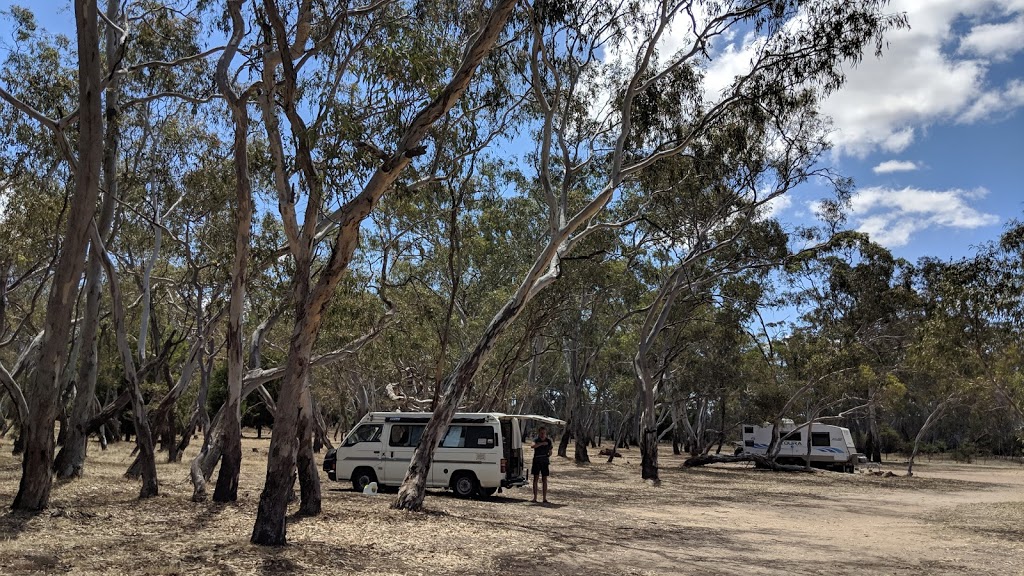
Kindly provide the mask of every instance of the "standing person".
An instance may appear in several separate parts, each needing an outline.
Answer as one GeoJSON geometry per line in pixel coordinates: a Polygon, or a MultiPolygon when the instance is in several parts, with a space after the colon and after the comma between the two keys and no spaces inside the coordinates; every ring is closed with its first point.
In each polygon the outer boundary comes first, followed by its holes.
{"type": "Polygon", "coordinates": [[[553,445],[551,438],[547,436],[547,429],[541,426],[538,431],[538,436],[532,445],[534,452],[531,472],[533,475],[533,498],[532,502],[537,503],[538,476],[542,476],[542,486],[543,490],[542,495],[544,503],[548,503],[547,496],[547,480],[549,473],[549,462],[552,451],[553,445]]]}

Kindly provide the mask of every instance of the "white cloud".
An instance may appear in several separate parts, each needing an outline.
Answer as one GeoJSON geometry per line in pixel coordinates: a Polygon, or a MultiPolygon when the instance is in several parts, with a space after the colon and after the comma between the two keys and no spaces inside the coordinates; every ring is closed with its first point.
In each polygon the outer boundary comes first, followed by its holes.
{"type": "Polygon", "coordinates": [[[971,201],[984,197],[989,192],[982,188],[972,190],[954,189],[941,191],[920,189],[909,187],[898,189],[882,187],[872,187],[859,190],[851,199],[850,216],[858,231],[867,233],[874,241],[889,247],[905,246],[915,233],[931,228],[973,229],[998,224],[1000,220],[998,216],[985,213],[971,206],[971,201]]]}
{"type": "Polygon", "coordinates": [[[1021,40],[1024,36],[1024,15],[1011,21],[999,23],[983,24],[973,27],[970,31],[960,42],[958,53],[993,58],[997,60],[1004,60],[1024,48],[1024,44],[1021,40]]]}
{"type": "Polygon", "coordinates": [[[788,195],[780,195],[773,198],[764,204],[762,208],[764,218],[767,219],[775,218],[779,216],[785,211],[792,206],[793,202],[792,197],[788,195]]]}
{"type": "Polygon", "coordinates": [[[885,174],[899,172],[915,171],[919,169],[919,166],[913,161],[887,160],[877,165],[872,169],[875,174],[885,174]]]}
{"type": "Polygon", "coordinates": [[[956,122],[968,124],[982,120],[1007,114],[1016,108],[1024,106],[1024,80],[1013,80],[1002,90],[994,90],[984,93],[959,115],[956,122]]]}
{"type": "MultiPolygon", "coordinates": [[[[883,58],[875,58],[869,45],[863,61],[847,70],[847,84],[821,104],[824,112],[833,118],[834,131],[831,138],[837,153],[864,157],[876,151],[897,154],[905,150],[932,125],[942,123],[971,123],[1008,115],[1024,105],[1024,75],[1019,66],[1001,86],[991,80],[989,70],[995,64],[1024,52],[1024,0],[894,0],[887,6],[890,13],[906,13],[911,28],[888,32],[883,58]]],[[[751,59],[763,39],[750,31],[729,34],[715,39],[707,49],[712,58],[705,72],[704,90],[709,100],[716,100],[735,78],[749,70],[751,59]]],[[[662,64],[679,49],[688,49],[693,41],[693,25],[689,17],[678,17],[657,46],[662,64]]],[[[609,47],[605,62],[629,63],[646,37],[633,34],[620,45],[609,47]]],[[[707,4],[699,1],[693,17],[699,26],[709,18],[707,4]]],[[[640,0],[645,9],[655,4],[654,0],[640,0]]],[[[799,18],[790,25],[798,25],[799,18]]]]}
{"type": "Polygon", "coordinates": [[[848,70],[848,83],[823,104],[824,111],[833,117],[836,129],[832,139],[837,152],[861,157],[878,150],[894,153],[904,150],[931,124],[954,121],[973,122],[990,117],[996,113],[1007,114],[1024,103],[1015,97],[1012,83],[1002,88],[992,85],[986,74],[993,62],[1011,55],[1022,48],[1021,36],[1010,36],[1014,26],[1024,25],[1024,3],[1019,0],[929,0],[894,0],[890,6],[892,12],[906,12],[912,29],[891,32],[886,38],[888,46],[881,60],[869,55],[855,68],[848,70]],[[1008,16],[1019,16],[1011,22],[1004,22],[1008,16]],[[962,22],[968,23],[968,30],[963,29],[962,22]]]}

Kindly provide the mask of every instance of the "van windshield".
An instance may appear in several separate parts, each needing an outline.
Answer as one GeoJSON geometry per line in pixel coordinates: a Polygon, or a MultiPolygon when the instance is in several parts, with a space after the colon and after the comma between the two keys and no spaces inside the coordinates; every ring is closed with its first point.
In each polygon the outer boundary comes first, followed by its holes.
{"type": "Polygon", "coordinates": [[[379,424],[366,424],[360,426],[349,435],[344,442],[344,446],[351,446],[361,442],[375,442],[379,440],[381,433],[383,427],[379,424]]]}

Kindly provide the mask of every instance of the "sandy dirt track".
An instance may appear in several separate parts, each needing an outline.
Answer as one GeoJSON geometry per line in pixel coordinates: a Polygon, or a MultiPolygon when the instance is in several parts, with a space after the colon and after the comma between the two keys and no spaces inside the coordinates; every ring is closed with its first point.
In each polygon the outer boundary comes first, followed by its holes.
{"type": "MultiPolygon", "coordinates": [[[[535,574],[540,575],[759,574],[1024,574],[1024,468],[1019,464],[989,461],[967,465],[921,461],[913,478],[823,472],[815,474],[772,473],[732,465],[693,470],[680,469],[681,458],[662,455],[662,486],[653,487],[639,481],[637,452],[624,450],[625,458],[608,465],[603,457],[586,467],[553,458],[551,506],[532,505],[527,489],[508,490],[490,500],[459,500],[441,492],[428,495],[429,513],[413,514],[388,510],[391,495],[369,497],[349,491],[347,483],[324,482],[323,514],[318,518],[290,519],[287,546],[275,550],[247,544],[263,479],[268,441],[246,438],[238,504],[191,503],[186,462],[197,450],[191,447],[183,464],[158,464],[162,495],[146,501],[137,501],[138,484],[120,477],[130,462],[128,444],[113,445],[106,453],[91,445],[86,478],[54,486],[50,510],[34,517],[0,511],[0,574],[535,574]]],[[[0,446],[0,502],[7,507],[16,493],[20,464],[6,440],[0,446]]],[[[895,465],[883,467],[903,474],[895,465]]]]}

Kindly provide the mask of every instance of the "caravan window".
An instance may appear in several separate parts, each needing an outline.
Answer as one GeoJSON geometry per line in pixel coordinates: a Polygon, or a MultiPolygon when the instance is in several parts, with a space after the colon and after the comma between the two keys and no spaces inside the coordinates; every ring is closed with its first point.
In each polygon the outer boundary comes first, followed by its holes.
{"type": "Polygon", "coordinates": [[[392,425],[389,440],[389,446],[396,447],[417,447],[425,427],[425,425],[399,424],[392,425]]]}
{"type": "Polygon", "coordinates": [[[811,438],[812,446],[831,446],[830,433],[826,432],[815,432],[811,434],[811,438]]]}
{"type": "Polygon", "coordinates": [[[375,442],[379,440],[382,429],[382,426],[378,424],[367,424],[358,427],[354,432],[347,437],[344,443],[345,446],[351,446],[361,442],[375,442]]]}
{"type": "Polygon", "coordinates": [[[445,436],[440,443],[440,447],[451,448],[491,448],[495,446],[495,436],[493,428],[486,426],[468,426],[454,425],[450,426],[445,436]]]}
{"type": "Polygon", "coordinates": [[[753,434],[754,432],[754,427],[752,426],[745,426],[743,430],[744,435],[745,434],[753,434]]]}
{"type": "Polygon", "coordinates": [[[803,432],[801,431],[789,433],[788,435],[784,432],[780,432],[780,441],[791,442],[789,441],[795,442],[802,443],[803,439],[803,432]]]}

